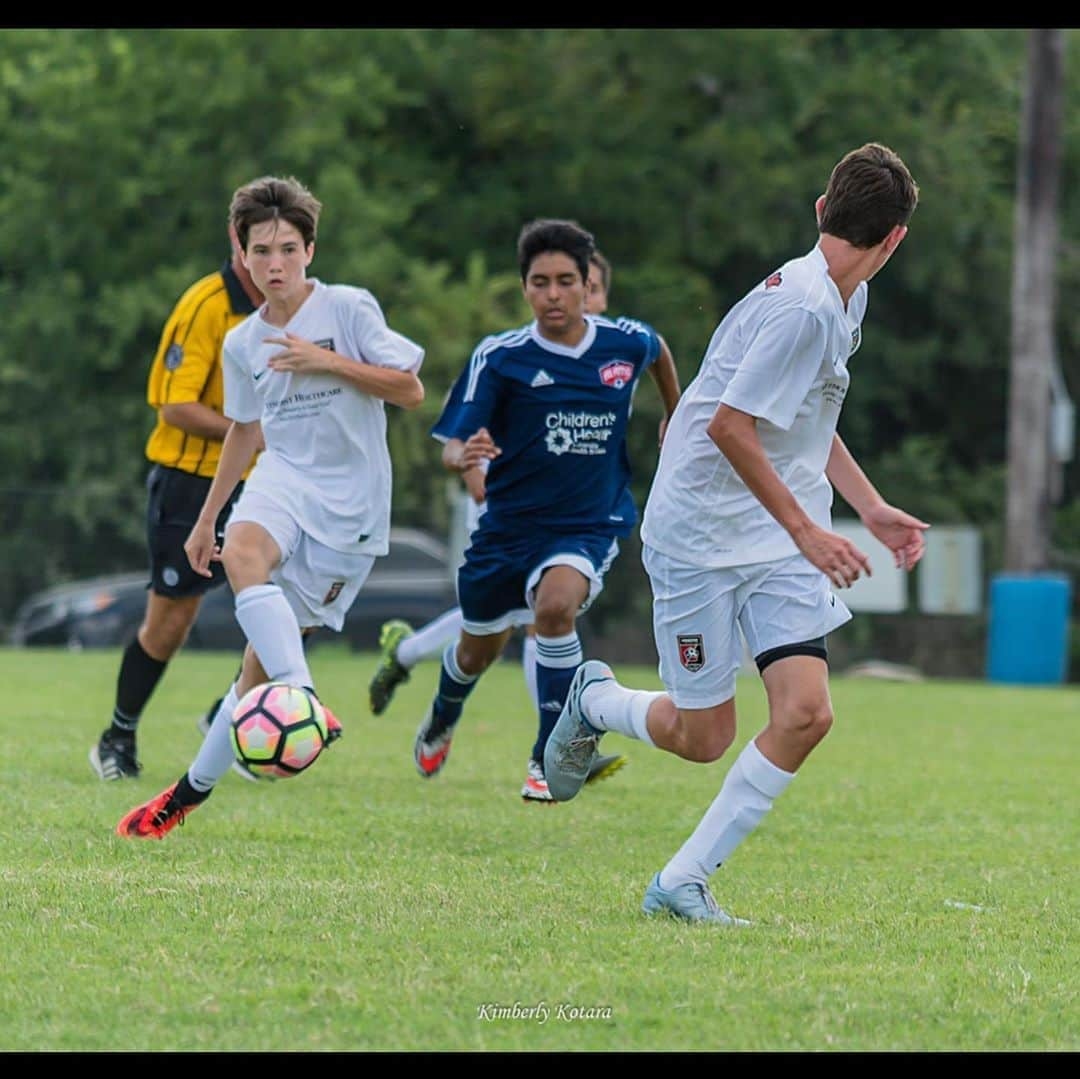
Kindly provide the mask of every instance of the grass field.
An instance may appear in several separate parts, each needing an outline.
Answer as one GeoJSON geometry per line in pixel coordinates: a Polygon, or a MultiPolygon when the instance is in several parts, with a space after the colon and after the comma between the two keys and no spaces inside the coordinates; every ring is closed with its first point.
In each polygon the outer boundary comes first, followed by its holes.
{"type": "MultiPolygon", "coordinates": [[[[208,803],[161,843],[125,841],[112,833],[119,816],[179,777],[199,745],[194,720],[232,678],[236,656],[183,652],[174,662],[145,715],[140,737],[143,778],[104,785],[91,771],[86,757],[110,710],[120,654],[0,651],[4,685],[0,919],[0,1050],[571,1050],[1080,1050],[1080,691],[954,683],[901,684],[834,678],[835,728],[764,822],[712,881],[720,904],[755,923],[745,930],[650,920],[639,912],[645,885],[696,825],[737,751],[764,722],[764,694],[755,679],[740,683],[740,737],[723,762],[695,766],[612,734],[602,749],[626,751],[630,765],[563,806],[526,805],[517,797],[535,730],[518,664],[507,660],[489,672],[472,696],[446,770],[432,782],[419,779],[411,762],[412,735],[437,677],[433,663],[418,669],[382,719],[368,714],[365,689],[376,659],[323,646],[311,655],[318,688],[345,723],[345,738],[295,781],[251,784],[230,772],[208,803]],[[516,1004],[533,1017],[498,1017],[516,1004]]],[[[658,687],[654,669],[616,668],[625,682],[658,687]]]]}

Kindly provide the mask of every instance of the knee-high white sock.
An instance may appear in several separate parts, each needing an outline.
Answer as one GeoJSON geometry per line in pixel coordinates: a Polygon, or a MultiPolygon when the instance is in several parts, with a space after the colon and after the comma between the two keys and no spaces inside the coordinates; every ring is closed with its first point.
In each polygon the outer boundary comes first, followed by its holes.
{"type": "Polygon", "coordinates": [[[235,682],[222,701],[194,761],[188,770],[188,780],[196,791],[209,791],[229,769],[234,759],[229,730],[232,714],[239,702],[235,682]]]}
{"type": "Polygon", "coordinates": [[[440,615],[400,642],[396,651],[397,662],[408,670],[424,659],[440,657],[444,649],[450,642],[458,639],[463,622],[463,615],[460,606],[440,615]]]}
{"type": "Polygon", "coordinates": [[[244,588],[235,597],[236,617],[269,679],[312,688],[313,682],[304,651],[302,634],[296,617],[280,588],[272,583],[244,588]]]}
{"type": "Polygon", "coordinates": [[[740,754],[726,776],[720,792],[693,833],[660,873],[660,887],[669,889],[690,881],[705,884],[707,879],[757,826],[771,807],[773,802],[786,788],[795,774],[781,769],[768,760],[752,740],[740,754]]]}
{"type": "Polygon", "coordinates": [[[526,635],[523,643],[522,656],[523,673],[527,689],[534,711],[539,711],[539,698],[537,684],[537,648],[535,636],[526,635]]]}
{"type": "Polygon", "coordinates": [[[647,729],[647,714],[652,702],[663,696],[663,692],[631,690],[614,681],[600,681],[588,686],[581,696],[581,706],[587,721],[598,730],[613,731],[644,742],[652,747],[654,743],[647,729]]]}

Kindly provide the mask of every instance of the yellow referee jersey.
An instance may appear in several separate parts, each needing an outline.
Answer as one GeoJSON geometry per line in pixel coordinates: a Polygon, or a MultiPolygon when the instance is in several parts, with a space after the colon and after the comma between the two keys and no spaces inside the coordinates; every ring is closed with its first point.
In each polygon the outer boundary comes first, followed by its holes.
{"type": "Polygon", "coordinates": [[[214,476],[223,443],[190,434],[165,422],[161,410],[164,405],[198,402],[222,414],[224,397],[221,351],[225,333],[256,309],[227,261],[222,269],[197,281],[180,298],[166,324],[148,378],[147,401],[157,412],[157,423],[147,442],[146,455],[150,461],[205,477],[214,476]]]}

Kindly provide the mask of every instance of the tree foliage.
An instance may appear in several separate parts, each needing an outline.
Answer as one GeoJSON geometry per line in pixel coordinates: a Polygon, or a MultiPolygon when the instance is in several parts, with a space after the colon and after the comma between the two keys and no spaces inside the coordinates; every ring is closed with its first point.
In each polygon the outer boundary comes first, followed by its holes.
{"type": "MultiPolygon", "coordinates": [[[[166,315],[185,286],[226,258],[225,212],[233,188],[258,174],[294,173],[325,202],[313,274],[370,287],[395,326],[425,345],[427,401],[416,414],[390,412],[397,523],[446,527],[445,482],[428,429],[453,378],[482,335],[527,321],[513,252],[520,225],[535,216],[567,216],[588,226],[615,267],[611,310],[650,321],[672,346],[684,384],[692,378],[712,330],[728,306],[779,263],[811,248],[816,238],[812,206],[838,156],[867,140],[885,141],[904,156],[922,189],[909,237],[872,288],[863,346],[856,357],[841,432],[888,497],[941,522],[971,520],[992,529],[1001,514],[1014,175],[1025,35],[1014,30],[848,30],[415,29],[387,30],[11,30],[0,32],[0,120],[6,143],[0,163],[0,452],[3,456],[0,610],[5,618],[21,596],[58,578],[142,564],[144,444],[153,420],[144,398],[146,373],[166,315]]],[[[659,404],[648,383],[637,396],[630,443],[640,504],[653,473],[659,404]]],[[[1067,109],[1063,238],[1076,234],[1079,109],[1067,109]]],[[[1068,383],[1080,396],[1079,326],[1065,307],[1059,337],[1068,383]]],[[[1078,247],[1062,239],[1061,295],[1080,277],[1078,247]]],[[[1074,521],[1078,484],[1073,468],[1058,521],[1074,521]]],[[[1058,545],[1080,547],[1077,536],[1059,528],[1058,545]]],[[[632,599],[622,594],[605,600],[613,611],[632,599]]]]}

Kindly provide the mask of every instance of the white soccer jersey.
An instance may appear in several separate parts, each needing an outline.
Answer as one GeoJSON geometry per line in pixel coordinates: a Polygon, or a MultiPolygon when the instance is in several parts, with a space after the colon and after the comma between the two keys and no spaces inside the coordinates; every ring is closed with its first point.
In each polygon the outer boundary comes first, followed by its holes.
{"type": "Polygon", "coordinates": [[[787,263],[752,290],[729,311],[714,333],[697,375],[682,396],[668,426],[643,519],[642,540],[651,547],[692,565],[718,567],[772,561],[798,552],[792,538],[747,487],[707,434],[707,426],[721,403],[757,417],[759,439],[774,468],[815,524],[831,529],[832,487],[824,474],[849,380],[847,359],[859,346],[867,299],[866,282],[860,284],[845,308],[819,246],[787,263]]]}
{"type": "Polygon", "coordinates": [[[331,375],[273,371],[267,366],[269,358],[282,351],[282,345],[265,343],[265,337],[283,337],[287,331],[363,364],[417,372],[424,358],[424,349],[389,328],[377,300],[367,290],[345,285],[327,285],[312,277],[313,290],[285,328],[270,325],[258,311],[227,333],[223,347],[226,416],[240,422],[260,421],[266,446],[246,482],[245,491],[257,491],[287,509],[308,534],[331,549],[380,556],[388,551],[392,480],[383,400],[365,393],[331,375]]]}

